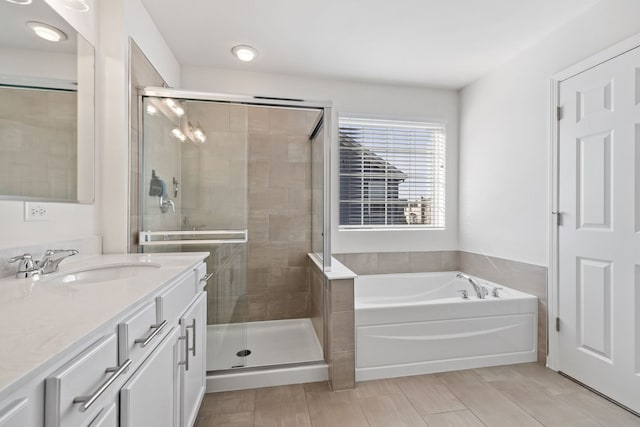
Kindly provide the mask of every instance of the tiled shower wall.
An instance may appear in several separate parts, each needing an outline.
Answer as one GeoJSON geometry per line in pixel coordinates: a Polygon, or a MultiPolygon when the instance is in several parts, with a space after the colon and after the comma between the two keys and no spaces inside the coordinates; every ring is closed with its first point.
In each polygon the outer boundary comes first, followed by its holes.
{"type": "Polygon", "coordinates": [[[275,108],[250,107],[248,118],[248,231],[249,237],[247,286],[249,306],[248,320],[252,321],[310,317],[310,292],[306,277],[307,255],[311,250],[311,144],[309,134],[315,123],[319,113],[302,110],[290,110],[275,108]]]}

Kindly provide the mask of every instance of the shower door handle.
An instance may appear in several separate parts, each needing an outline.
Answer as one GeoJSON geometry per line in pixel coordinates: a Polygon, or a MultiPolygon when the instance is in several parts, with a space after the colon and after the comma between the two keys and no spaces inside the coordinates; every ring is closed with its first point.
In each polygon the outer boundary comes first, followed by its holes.
{"type": "Polygon", "coordinates": [[[245,228],[238,230],[211,230],[169,231],[139,231],[139,246],[187,245],[219,244],[238,243],[246,243],[248,240],[248,232],[245,228]]]}

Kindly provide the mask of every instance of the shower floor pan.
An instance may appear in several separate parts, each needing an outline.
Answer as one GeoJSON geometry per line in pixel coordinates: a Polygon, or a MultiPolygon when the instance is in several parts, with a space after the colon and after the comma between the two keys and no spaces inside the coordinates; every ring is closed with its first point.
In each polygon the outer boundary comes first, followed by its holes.
{"type": "Polygon", "coordinates": [[[323,352],[310,319],[297,319],[255,322],[237,324],[207,325],[207,389],[210,392],[306,382],[327,380],[327,367],[323,360],[323,352]],[[243,356],[248,350],[250,354],[243,356]]]}

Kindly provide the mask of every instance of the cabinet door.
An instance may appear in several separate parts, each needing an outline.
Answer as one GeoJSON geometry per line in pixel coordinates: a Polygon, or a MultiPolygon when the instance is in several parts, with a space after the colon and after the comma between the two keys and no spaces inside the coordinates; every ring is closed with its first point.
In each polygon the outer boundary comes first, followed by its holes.
{"type": "Polygon", "coordinates": [[[201,401],[205,391],[206,359],[206,292],[202,292],[180,320],[180,326],[182,331],[182,335],[187,335],[187,347],[189,363],[182,366],[181,375],[182,379],[181,384],[182,391],[181,396],[181,427],[191,427],[194,425],[201,401]]]}
{"type": "Polygon", "coordinates": [[[90,423],[88,427],[118,427],[117,416],[117,409],[115,404],[112,404],[106,408],[90,423]]]}
{"type": "Polygon", "coordinates": [[[122,388],[120,394],[120,427],[140,427],[144,426],[165,427],[177,427],[176,418],[178,411],[176,395],[179,389],[179,374],[177,361],[178,353],[178,328],[174,328],[163,341],[159,344],[157,349],[150,355],[122,388]]]}

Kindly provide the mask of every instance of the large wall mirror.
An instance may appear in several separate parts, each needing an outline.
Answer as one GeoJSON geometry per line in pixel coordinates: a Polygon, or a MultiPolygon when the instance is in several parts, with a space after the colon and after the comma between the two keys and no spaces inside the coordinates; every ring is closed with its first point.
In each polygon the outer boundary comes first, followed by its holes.
{"type": "MultiPolygon", "coordinates": [[[[95,110],[94,105],[95,80],[94,65],[95,61],[94,48],[43,0],[0,0],[0,200],[36,200],[90,203],[94,201],[95,110]]],[[[83,1],[72,1],[71,5],[80,6],[83,1]]]]}

